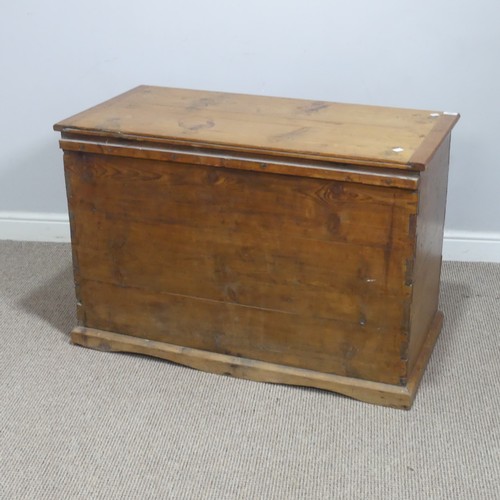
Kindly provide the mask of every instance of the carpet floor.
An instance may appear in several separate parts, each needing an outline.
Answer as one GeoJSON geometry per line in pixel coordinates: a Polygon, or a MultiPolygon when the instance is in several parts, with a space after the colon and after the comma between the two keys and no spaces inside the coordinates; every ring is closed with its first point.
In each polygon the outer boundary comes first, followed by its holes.
{"type": "Polygon", "coordinates": [[[68,333],[75,324],[75,306],[69,244],[0,242],[0,499],[217,499],[314,499],[500,499],[500,264],[448,263],[443,265],[441,303],[446,321],[411,411],[404,411],[370,405],[324,391],[251,382],[201,372],[156,359],[134,355],[99,352],[71,345],[68,333]]]}

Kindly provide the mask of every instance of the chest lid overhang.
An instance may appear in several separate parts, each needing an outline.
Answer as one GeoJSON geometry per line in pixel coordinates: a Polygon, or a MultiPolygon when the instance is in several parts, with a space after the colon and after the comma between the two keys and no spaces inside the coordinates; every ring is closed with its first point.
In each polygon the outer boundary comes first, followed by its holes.
{"type": "Polygon", "coordinates": [[[337,163],[415,171],[423,171],[435,152],[459,119],[459,114],[425,110],[405,109],[329,102],[147,86],[140,86],[54,125],[54,129],[63,133],[104,138],[115,138],[136,141],[140,140],[159,145],[181,146],[277,156],[293,159],[311,159],[337,163]]]}

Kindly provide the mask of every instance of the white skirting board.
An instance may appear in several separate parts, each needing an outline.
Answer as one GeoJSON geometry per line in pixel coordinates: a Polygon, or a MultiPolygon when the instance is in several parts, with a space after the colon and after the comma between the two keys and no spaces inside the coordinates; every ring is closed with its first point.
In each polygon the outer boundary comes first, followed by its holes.
{"type": "Polygon", "coordinates": [[[0,212],[0,240],[31,241],[60,242],[70,242],[70,237],[69,220],[67,214],[53,213],[23,212],[0,212]]]}
{"type": "MultiPolygon", "coordinates": [[[[0,212],[0,240],[35,241],[58,242],[70,242],[69,222],[67,214],[12,212],[0,212]]],[[[500,262],[500,233],[490,233],[453,230],[445,230],[443,250],[443,260],[478,262],[500,262]]]]}
{"type": "Polygon", "coordinates": [[[479,262],[493,262],[500,263],[500,233],[492,232],[480,232],[453,230],[445,230],[443,248],[443,260],[454,261],[479,262]]]}

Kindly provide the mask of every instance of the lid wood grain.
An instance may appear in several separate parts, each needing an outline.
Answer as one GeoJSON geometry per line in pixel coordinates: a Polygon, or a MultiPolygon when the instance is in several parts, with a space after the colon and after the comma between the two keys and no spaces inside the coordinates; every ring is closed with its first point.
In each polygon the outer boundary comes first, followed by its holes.
{"type": "Polygon", "coordinates": [[[284,156],[291,158],[304,158],[408,170],[423,170],[460,115],[427,110],[404,109],[329,102],[147,86],[140,86],[132,90],[56,124],[54,130],[67,133],[151,141],[159,144],[180,145],[284,156]]]}

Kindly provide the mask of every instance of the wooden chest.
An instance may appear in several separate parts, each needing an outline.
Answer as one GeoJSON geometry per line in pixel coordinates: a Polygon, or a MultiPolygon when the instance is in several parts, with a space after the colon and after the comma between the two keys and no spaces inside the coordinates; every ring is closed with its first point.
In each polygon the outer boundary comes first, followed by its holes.
{"type": "Polygon", "coordinates": [[[72,332],[72,342],[97,349],[148,354],[203,370],[255,380],[318,387],[372,403],[405,408],[410,407],[444,318],[437,309],[451,129],[458,119],[458,114],[141,86],[55,125],[61,135],[71,227],[78,324],[72,332]]]}

